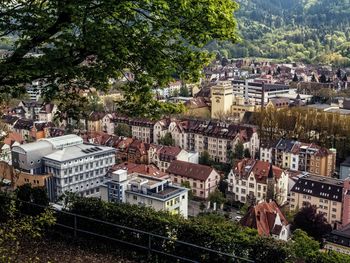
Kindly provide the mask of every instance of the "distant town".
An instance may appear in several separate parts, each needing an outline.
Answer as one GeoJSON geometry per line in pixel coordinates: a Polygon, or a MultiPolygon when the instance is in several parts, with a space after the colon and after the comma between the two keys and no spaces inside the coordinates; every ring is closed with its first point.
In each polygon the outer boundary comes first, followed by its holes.
{"type": "MultiPolygon", "coordinates": [[[[247,227],[256,228],[259,234],[286,241],[290,238],[291,230],[286,214],[296,213],[305,206],[316,206],[333,229],[328,235],[325,248],[350,255],[348,232],[350,221],[350,147],[340,150],[334,145],[334,134],[320,135],[319,131],[310,129],[308,139],[281,131],[279,123],[268,123],[268,113],[284,112],[286,118],[290,117],[290,131],[297,130],[298,123],[290,112],[303,111],[314,116],[332,117],[332,121],[326,125],[339,129],[337,120],[345,120],[350,117],[349,81],[350,69],[305,65],[301,63],[277,64],[265,61],[223,59],[214,62],[203,70],[203,77],[199,83],[185,83],[179,80],[155,91],[154,95],[160,100],[184,105],[185,111],[181,114],[156,119],[132,118],[119,113],[110,105],[123,99],[123,93],[116,89],[110,94],[97,94],[99,110],[90,110],[83,119],[57,118],[58,106],[55,102],[44,103],[40,94],[45,83],[38,81],[26,85],[26,96],[21,100],[12,101],[3,107],[1,157],[0,171],[2,191],[11,191],[26,184],[46,188],[51,204],[63,208],[62,198],[70,192],[82,197],[95,197],[108,202],[133,204],[180,215],[185,218],[194,217],[203,212],[218,212],[247,227]],[[312,138],[333,135],[331,144],[319,143],[312,138]]],[[[134,74],[130,73],[126,77],[132,80],[134,74]]]]}

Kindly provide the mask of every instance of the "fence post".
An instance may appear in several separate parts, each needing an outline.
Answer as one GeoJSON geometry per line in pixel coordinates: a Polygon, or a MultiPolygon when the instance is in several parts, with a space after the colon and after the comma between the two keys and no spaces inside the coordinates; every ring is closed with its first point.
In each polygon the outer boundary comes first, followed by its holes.
{"type": "Polygon", "coordinates": [[[149,233],[148,235],[148,259],[152,258],[151,257],[151,253],[152,247],[151,245],[152,241],[152,237],[149,233]]]}
{"type": "Polygon", "coordinates": [[[74,215],[74,237],[77,237],[77,217],[78,216],[74,215]]]}

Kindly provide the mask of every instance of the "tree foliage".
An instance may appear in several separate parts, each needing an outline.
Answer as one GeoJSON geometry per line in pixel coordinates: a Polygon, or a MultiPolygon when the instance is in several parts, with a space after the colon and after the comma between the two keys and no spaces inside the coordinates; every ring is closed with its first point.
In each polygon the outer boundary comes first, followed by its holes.
{"type": "Polygon", "coordinates": [[[118,136],[126,137],[130,137],[132,136],[132,132],[130,126],[126,124],[122,123],[119,124],[118,123],[114,130],[114,133],[118,136]]]}
{"type": "Polygon", "coordinates": [[[167,132],[164,136],[159,139],[158,143],[162,145],[170,146],[174,146],[175,145],[175,141],[172,137],[171,133],[167,132]]]}
{"type": "Polygon", "coordinates": [[[330,233],[332,229],[331,225],[327,221],[327,220],[322,212],[317,212],[317,207],[309,203],[300,209],[296,214],[293,221],[293,225],[292,225],[294,229],[301,229],[305,231],[309,235],[320,242],[325,235],[330,233]]]}
{"type": "MultiPolygon", "coordinates": [[[[128,115],[147,116],[159,115],[163,111],[171,113],[178,111],[177,107],[154,100],[152,90],[158,87],[163,87],[174,79],[175,74],[185,80],[192,81],[200,78],[200,69],[210,60],[210,54],[201,50],[203,46],[213,39],[235,42],[237,38],[236,31],[236,23],[233,13],[238,6],[235,2],[226,0],[219,4],[211,0],[195,1],[170,0],[148,1],[69,0],[30,1],[20,0],[16,1],[6,0],[0,2],[0,34],[13,40],[10,54],[0,61],[0,91],[15,96],[24,91],[25,84],[37,79],[45,79],[44,94],[47,101],[58,99],[62,101],[61,109],[69,101],[83,99],[80,95],[94,90],[107,91],[110,86],[109,79],[123,79],[129,71],[135,76],[121,87],[125,100],[118,104],[118,108],[128,115]]],[[[70,107],[64,107],[67,111],[70,107]]]]}

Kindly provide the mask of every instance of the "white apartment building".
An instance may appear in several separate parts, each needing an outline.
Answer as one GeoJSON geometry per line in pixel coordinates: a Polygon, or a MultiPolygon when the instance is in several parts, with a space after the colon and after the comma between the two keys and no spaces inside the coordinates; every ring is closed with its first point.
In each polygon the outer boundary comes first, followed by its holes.
{"type": "Polygon", "coordinates": [[[253,200],[257,202],[270,199],[275,199],[279,204],[283,204],[287,201],[288,191],[288,175],[281,169],[275,166],[272,166],[270,163],[252,159],[242,159],[228,175],[228,192],[232,193],[234,197],[234,200],[244,203],[253,200]]]}
{"type": "Polygon", "coordinates": [[[296,97],[297,96],[296,89],[291,89],[289,85],[279,84],[273,84],[258,82],[254,82],[254,80],[250,80],[236,80],[232,81],[233,91],[234,96],[243,98],[247,101],[252,101],[256,105],[261,105],[263,101],[265,106],[271,98],[273,98],[285,95],[289,95],[291,94],[296,97]]]}
{"type": "Polygon", "coordinates": [[[188,189],[172,185],[170,181],[136,173],[128,175],[126,170],[118,170],[113,172],[106,178],[101,190],[101,199],[105,201],[118,203],[121,202],[142,206],[151,207],[157,211],[167,211],[173,214],[180,214],[186,219],[188,215],[188,189]]]}
{"type": "Polygon", "coordinates": [[[34,174],[52,174],[54,181],[54,186],[53,193],[56,199],[65,192],[74,192],[84,196],[99,196],[99,188],[103,181],[104,177],[108,171],[115,163],[115,149],[110,147],[92,145],[83,143],[83,139],[76,135],[65,135],[65,136],[43,139],[36,142],[13,147],[12,154],[13,166],[17,169],[34,174]]]}

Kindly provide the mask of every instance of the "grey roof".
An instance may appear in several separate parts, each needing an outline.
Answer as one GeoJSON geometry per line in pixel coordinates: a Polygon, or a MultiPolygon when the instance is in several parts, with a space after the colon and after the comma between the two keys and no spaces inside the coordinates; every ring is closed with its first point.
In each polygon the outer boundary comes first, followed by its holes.
{"type": "Polygon", "coordinates": [[[80,145],[75,145],[63,148],[64,149],[58,150],[44,157],[43,159],[47,159],[55,161],[62,162],[75,159],[84,157],[93,156],[100,153],[113,152],[115,152],[115,149],[111,147],[107,147],[98,145],[98,146],[90,144],[78,144],[80,145]]]}
{"type": "Polygon", "coordinates": [[[291,189],[291,192],[297,192],[297,193],[309,195],[338,202],[342,202],[343,190],[343,180],[336,179],[328,177],[322,176],[311,175],[307,175],[300,178],[291,189]]]}

